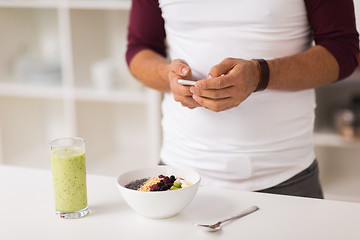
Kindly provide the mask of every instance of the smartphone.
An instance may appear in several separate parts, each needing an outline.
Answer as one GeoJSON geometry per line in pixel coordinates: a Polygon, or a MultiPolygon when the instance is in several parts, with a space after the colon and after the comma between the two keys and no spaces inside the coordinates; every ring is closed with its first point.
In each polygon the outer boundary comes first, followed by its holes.
{"type": "Polygon", "coordinates": [[[187,85],[191,86],[195,85],[196,81],[190,80],[178,79],[178,83],[185,85],[187,85]]]}

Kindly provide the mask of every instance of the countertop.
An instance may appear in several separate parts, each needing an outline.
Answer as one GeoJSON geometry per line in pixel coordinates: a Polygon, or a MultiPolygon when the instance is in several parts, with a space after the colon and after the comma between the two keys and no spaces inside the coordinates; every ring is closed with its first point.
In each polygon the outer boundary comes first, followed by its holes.
{"type": "Polygon", "coordinates": [[[207,187],[201,187],[193,201],[180,213],[174,217],[166,219],[149,219],[139,215],[129,208],[122,199],[116,185],[116,177],[88,175],[87,180],[88,189],[89,215],[80,219],[61,219],[55,213],[51,171],[0,165],[0,239],[4,240],[17,239],[45,239],[49,240],[62,239],[107,239],[157,239],[185,240],[196,239],[225,239],[290,240],[316,239],[337,240],[341,239],[352,240],[360,240],[360,204],[356,203],[283,196],[271,194],[257,193],[207,187]],[[235,214],[253,205],[258,205],[261,209],[243,218],[225,224],[221,231],[213,233],[203,231],[194,227],[192,223],[212,223],[235,214]]]}

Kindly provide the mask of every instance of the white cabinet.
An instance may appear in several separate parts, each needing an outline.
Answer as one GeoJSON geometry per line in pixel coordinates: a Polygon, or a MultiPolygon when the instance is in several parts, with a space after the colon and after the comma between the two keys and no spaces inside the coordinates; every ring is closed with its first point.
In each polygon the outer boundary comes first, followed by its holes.
{"type": "Polygon", "coordinates": [[[49,139],[67,136],[77,136],[85,138],[87,150],[87,164],[88,172],[99,174],[117,175],[122,171],[133,168],[157,164],[159,160],[160,139],[160,105],[161,95],[155,91],[145,88],[132,77],[127,68],[124,55],[126,48],[126,33],[131,2],[118,0],[106,1],[48,0],[6,1],[0,0],[0,30],[2,34],[0,44],[0,163],[45,168],[49,168],[49,139]]]}

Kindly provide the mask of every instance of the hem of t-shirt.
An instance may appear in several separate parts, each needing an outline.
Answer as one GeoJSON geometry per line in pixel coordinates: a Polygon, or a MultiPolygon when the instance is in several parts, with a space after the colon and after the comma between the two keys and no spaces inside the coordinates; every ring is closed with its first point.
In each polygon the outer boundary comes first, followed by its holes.
{"type": "MultiPolygon", "coordinates": [[[[259,182],[259,179],[254,180],[254,181],[250,179],[244,180],[240,182],[228,181],[224,181],[216,179],[211,180],[211,177],[204,176],[206,175],[202,173],[201,174],[201,170],[193,169],[199,172],[201,179],[200,186],[220,188],[248,191],[260,191],[269,188],[273,187],[289,179],[307,168],[312,164],[315,159],[315,156],[311,156],[294,167],[283,173],[271,176],[272,180],[261,181],[257,184],[254,184],[254,182],[259,182]]],[[[178,164],[166,161],[162,161],[167,165],[178,166],[178,164]]],[[[188,167],[190,166],[185,166],[188,167]]]]}

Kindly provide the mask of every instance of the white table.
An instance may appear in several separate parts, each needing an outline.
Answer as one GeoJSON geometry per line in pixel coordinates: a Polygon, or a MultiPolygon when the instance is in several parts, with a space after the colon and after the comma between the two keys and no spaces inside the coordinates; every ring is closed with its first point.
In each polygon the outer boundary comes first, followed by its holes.
{"type": "Polygon", "coordinates": [[[210,188],[200,187],[198,194],[188,207],[174,218],[155,220],[142,217],[129,208],[122,199],[116,185],[116,177],[111,177],[88,175],[88,197],[90,213],[86,218],[72,220],[59,218],[54,211],[54,204],[51,171],[5,166],[1,165],[0,170],[0,240],[23,239],[44,239],[49,240],[62,239],[92,239],[121,240],[135,239],[178,240],[200,239],[279,240],[315,239],[320,240],[360,240],[360,204],[356,203],[322,200],[293,197],[210,188]],[[205,223],[215,222],[219,219],[230,216],[252,205],[258,205],[261,209],[253,214],[226,224],[220,232],[212,233],[201,231],[193,226],[192,222],[205,223]]]}

